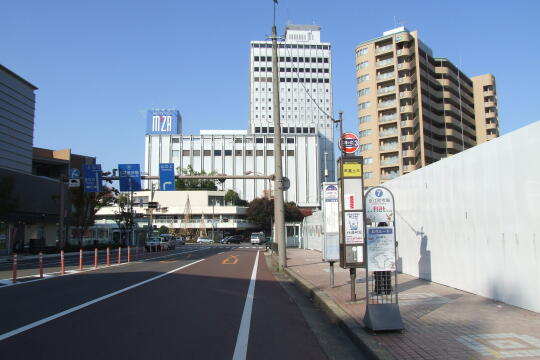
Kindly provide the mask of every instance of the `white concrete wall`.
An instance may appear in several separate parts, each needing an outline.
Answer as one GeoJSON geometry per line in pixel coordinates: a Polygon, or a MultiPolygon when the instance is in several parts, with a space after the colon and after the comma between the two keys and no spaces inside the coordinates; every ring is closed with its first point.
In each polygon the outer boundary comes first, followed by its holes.
{"type": "Polygon", "coordinates": [[[386,183],[384,185],[394,192],[396,204],[396,231],[399,244],[399,263],[403,272],[540,313],[540,121],[528,126],[386,183]]]}

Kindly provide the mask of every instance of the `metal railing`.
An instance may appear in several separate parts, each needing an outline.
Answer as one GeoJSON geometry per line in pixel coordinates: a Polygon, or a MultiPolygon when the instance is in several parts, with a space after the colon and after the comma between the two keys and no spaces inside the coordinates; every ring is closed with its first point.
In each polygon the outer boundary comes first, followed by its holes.
{"type": "Polygon", "coordinates": [[[382,80],[389,79],[395,77],[395,72],[388,72],[390,73],[386,73],[378,75],[377,76],[377,80],[382,80]]]}
{"type": "Polygon", "coordinates": [[[384,45],[386,46],[379,47],[375,49],[375,53],[380,53],[392,50],[393,48],[393,46],[391,45],[384,45]]]}
{"type": "Polygon", "coordinates": [[[396,142],[394,143],[392,143],[381,145],[380,148],[381,151],[387,151],[398,150],[398,143],[396,142]]]}
{"type": "Polygon", "coordinates": [[[377,91],[378,94],[384,94],[392,92],[396,91],[395,90],[395,86],[387,86],[389,87],[379,88],[377,91]]]}
{"type": "Polygon", "coordinates": [[[390,173],[386,173],[381,175],[381,178],[384,180],[390,180],[395,178],[399,176],[399,172],[392,172],[390,173]]]}
{"type": "Polygon", "coordinates": [[[385,60],[384,60],[376,62],[376,67],[380,67],[394,64],[394,59],[387,59],[385,60]]]}
{"type": "Polygon", "coordinates": [[[377,105],[378,108],[382,108],[395,106],[396,104],[396,100],[390,100],[392,101],[379,102],[377,105]]]}
{"type": "Polygon", "coordinates": [[[392,114],[394,115],[388,115],[382,116],[378,118],[378,122],[382,123],[386,122],[395,121],[397,118],[397,114],[392,114]]]}
{"type": "Polygon", "coordinates": [[[397,135],[398,133],[398,132],[397,128],[394,128],[390,129],[384,130],[380,132],[379,131],[379,136],[388,136],[397,135]]]}

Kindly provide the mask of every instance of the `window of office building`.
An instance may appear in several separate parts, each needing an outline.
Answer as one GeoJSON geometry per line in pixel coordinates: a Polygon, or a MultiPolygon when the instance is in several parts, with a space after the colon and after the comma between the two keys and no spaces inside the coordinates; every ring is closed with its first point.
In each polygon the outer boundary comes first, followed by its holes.
{"type": "Polygon", "coordinates": [[[235,156],[242,156],[242,150],[235,150],[235,156]]]}
{"type": "Polygon", "coordinates": [[[232,156],[232,150],[226,150],[224,151],[225,155],[226,156],[232,156]]]}
{"type": "Polygon", "coordinates": [[[182,150],[182,156],[190,156],[190,150],[182,150]]]}
{"type": "Polygon", "coordinates": [[[294,156],[294,150],[287,150],[287,156],[294,156]]]}
{"type": "Polygon", "coordinates": [[[267,156],[273,156],[274,155],[274,151],[272,150],[267,150],[267,156]]]}
{"type": "Polygon", "coordinates": [[[295,139],[290,137],[287,138],[287,143],[290,143],[291,144],[295,142],[295,139]]]}
{"type": "Polygon", "coordinates": [[[366,179],[374,178],[373,177],[373,172],[364,172],[363,178],[366,179]]]}
{"type": "Polygon", "coordinates": [[[193,150],[193,156],[200,156],[201,152],[200,154],[200,150],[193,150]]]}
{"type": "Polygon", "coordinates": [[[273,143],[273,138],[269,138],[271,137],[267,138],[266,139],[266,143],[273,143]]]}
{"type": "Polygon", "coordinates": [[[203,156],[211,156],[211,150],[203,150],[203,156]]]}
{"type": "Polygon", "coordinates": [[[371,157],[364,157],[363,160],[363,164],[368,165],[368,164],[372,164],[373,162],[373,158],[371,157]]]}
{"type": "Polygon", "coordinates": [[[221,156],[222,154],[221,150],[214,150],[214,156],[221,156]]]}
{"type": "Polygon", "coordinates": [[[259,137],[256,138],[256,143],[263,143],[263,138],[259,137]]]}
{"type": "Polygon", "coordinates": [[[245,152],[246,156],[253,156],[253,151],[251,150],[246,150],[245,152]]]}
{"type": "Polygon", "coordinates": [[[262,150],[256,150],[256,156],[264,156],[264,151],[262,150]]]}

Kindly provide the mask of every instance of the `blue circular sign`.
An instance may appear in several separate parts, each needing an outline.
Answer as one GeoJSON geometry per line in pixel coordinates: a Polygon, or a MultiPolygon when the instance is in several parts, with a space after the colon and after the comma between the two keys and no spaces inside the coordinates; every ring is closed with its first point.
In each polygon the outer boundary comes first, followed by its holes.
{"type": "Polygon", "coordinates": [[[375,192],[375,196],[377,197],[381,197],[383,195],[383,191],[381,189],[377,189],[375,192]]]}

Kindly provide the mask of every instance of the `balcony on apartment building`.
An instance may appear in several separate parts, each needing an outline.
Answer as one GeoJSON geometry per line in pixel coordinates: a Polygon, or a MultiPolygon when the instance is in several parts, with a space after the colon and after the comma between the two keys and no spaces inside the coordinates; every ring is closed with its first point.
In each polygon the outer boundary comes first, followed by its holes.
{"type": "Polygon", "coordinates": [[[410,62],[401,62],[403,63],[398,63],[397,68],[399,70],[409,70],[414,68],[416,66],[410,62]]]}
{"type": "Polygon", "coordinates": [[[383,137],[396,136],[398,133],[398,128],[396,127],[392,127],[384,129],[380,131],[379,132],[379,137],[383,137]]]}
{"type": "Polygon", "coordinates": [[[389,86],[378,88],[377,93],[379,95],[387,94],[392,93],[396,91],[396,89],[395,85],[391,85],[393,86],[389,86]]]}
{"type": "Polygon", "coordinates": [[[412,149],[403,149],[401,153],[401,156],[404,158],[413,158],[417,156],[416,150],[412,149]]]}
{"type": "Polygon", "coordinates": [[[376,62],[376,68],[380,68],[389,66],[394,64],[394,59],[392,58],[388,58],[390,59],[381,60],[376,62]]]}
{"type": "Polygon", "coordinates": [[[409,98],[413,97],[414,93],[411,91],[409,90],[405,90],[407,91],[400,91],[399,94],[399,98],[402,99],[409,98]]]}
{"type": "Polygon", "coordinates": [[[412,83],[412,77],[409,75],[403,75],[398,78],[398,83],[401,84],[408,84],[412,83]]]}
{"type": "Polygon", "coordinates": [[[391,107],[395,107],[397,103],[398,102],[394,99],[395,100],[391,100],[379,102],[378,103],[377,105],[378,109],[388,108],[391,107]]]}
{"type": "Polygon", "coordinates": [[[391,71],[393,72],[388,72],[380,74],[377,75],[377,81],[383,81],[389,79],[391,79],[395,77],[395,72],[391,71]]]}
{"type": "Polygon", "coordinates": [[[397,141],[394,141],[390,142],[382,142],[379,148],[380,153],[381,152],[396,151],[399,149],[397,141]]]}
{"type": "Polygon", "coordinates": [[[375,53],[377,54],[381,54],[393,51],[393,45],[391,44],[387,44],[389,45],[380,46],[375,48],[375,53]]]}
{"type": "Polygon", "coordinates": [[[403,165],[403,170],[404,174],[406,172],[410,172],[415,170],[419,168],[420,167],[418,167],[414,164],[406,164],[408,165],[403,165]]]}
{"type": "Polygon", "coordinates": [[[379,116],[378,121],[379,123],[383,123],[387,122],[396,121],[397,119],[397,113],[393,113],[391,114],[379,116]]]}
{"type": "Polygon", "coordinates": [[[381,173],[381,179],[384,180],[390,180],[395,178],[399,176],[399,170],[396,171],[384,172],[381,173]]]}
{"type": "Polygon", "coordinates": [[[394,166],[398,166],[399,164],[399,157],[397,156],[393,156],[391,157],[387,157],[380,160],[380,166],[383,167],[394,166]]]}
{"type": "Polygon", "coordinates": [[[399,56],[409,56],[413,54],[414,54],[414,48],[412,47],[408,47],[410,48],[403,48],[396,51],[396,55],[399,56]]]}

